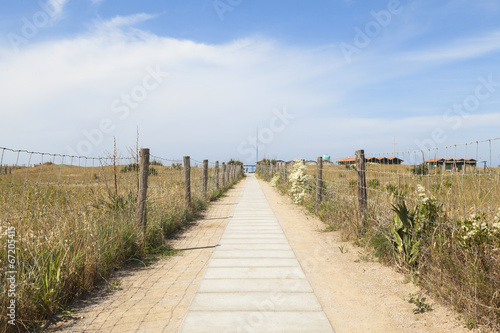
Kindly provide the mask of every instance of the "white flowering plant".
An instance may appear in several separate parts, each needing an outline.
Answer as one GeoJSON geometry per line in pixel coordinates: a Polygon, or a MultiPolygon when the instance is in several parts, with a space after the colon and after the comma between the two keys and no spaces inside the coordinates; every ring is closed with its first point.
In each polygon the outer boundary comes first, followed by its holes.
{"type": "Polygon", "coordinates": [[[280,177],[278,173],[275,173],[272,179],[271,180],[271,186],[276,187],[277,187],[278,183],[280,179],[280,177]]]}
{"type": "Polygon", "coordinates": [[[292,172],[289,178],[289,180],[291,187],[289,191],[290,196],[291,196],[294,203],[298,204],[302,203],[305,199],[307,195],[307,188],[311,185],[312,177],[306,174],[306,167],[302,160],[297,159],[294,163],[292,172]]]}
{"type": "Polygon", "coordinates": [[[417,190],[419,199],[418,200],[418,219],[420,223],[420,227],[424,227],[427,223],[434,223],[438,221],[443,205],[438,203],[437,199],[432,196],[428,197],[425,188],[421,185],[417,185],[417,190]]]}
{"type": "Polygon", "coordinates": [[[460,229],[459,230],[458,237],[463,247],[468,248],[488,243],[489,241],[493,241],[500,238],[500,208],[491,225],[488,224],[486,214],[482,213],[483,214],[470,213],[466,219],[458,223],[460,229]]]}

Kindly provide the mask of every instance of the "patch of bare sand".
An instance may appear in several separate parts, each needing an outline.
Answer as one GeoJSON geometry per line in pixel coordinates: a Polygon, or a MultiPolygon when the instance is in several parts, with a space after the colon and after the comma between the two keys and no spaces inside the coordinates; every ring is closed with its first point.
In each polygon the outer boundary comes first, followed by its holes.
{"type": "Polygon", "coordinates": [[[260,184],[286,235],[303,269],[336,333],[355,332],[479,332],[479,330],[468,330],[457,320],[458,314],[428,298],[427,302],[433,304],[433,311],[415,315],[412,311],[416,306],[409,303],[407,296],[411,293],[416,293],[420,290],[410,283],[405,283],[405,277],[392,269],[379,263],[360,260],[359,248],[350,243],[342,242],[338,232],[320,232],[325,229],[325,224],[315,217],[308,215],[302,207],[293,204],[290,198],[281,195],[267,183],[259,180],[260,184]],[[339,249],[343,246],[344,253],[339,249]]]}
{"type": "Polygon", "coordinates": [[[243,186],[244,180],[227,192],[227,196],[211,204],[201,220],[196,221],[184,232],[171,242],[173,248],[181,251],[179,255],[161,260],[149,267],[122,270],[115,274],[112,281],[118,281],[121,289],[110,293],[102,290],[94,292],[88,297],[75,303],[71,308],[76,308],[68,321],[60,321],[45,331],[50,332],[177,332],[185,316],[205,271],[208,262],[222,234],[243,186]]]}

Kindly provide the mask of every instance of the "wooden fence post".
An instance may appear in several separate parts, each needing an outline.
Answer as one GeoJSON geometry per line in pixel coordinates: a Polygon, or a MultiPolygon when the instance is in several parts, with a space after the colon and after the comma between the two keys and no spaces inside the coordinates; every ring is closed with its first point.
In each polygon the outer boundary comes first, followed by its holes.
{"type": "Polygon", "coordinates": [[[323,161],[322,157],[318,157],[317,160],[317,165],[316,194],[316,210],[318,210],[320,203],[321,205],[322,197],[322,192],[323,180],[322,173],[323,165],[323,161]]]}
{"type": "Polygon", "coordinates": [[[146,211],[147,207],[146,203],[147,197],[148,180],[149,170],[149,166],[150,150],[146,148],[142,148],[140,151],[139,172],[139,178],[138,199],[137,226],[142,227],[145,231],[147,223],[146,219],[147,213],[146,211]]]}
{"type": "Polygon", "coordinates": [[[208,181],[208,160],[204,160],[203,163],[203,193],[205,200],[207,199],[208,181]]]}
{"type": "Polygon", "coordinates": [[[222,182],[224,188],[226,185],[226,165],[224,161],[222,164],[222,182]]]}
{"type": "Polygon", "coordinates": [[[191,210],[191,193],[190,172],[190,157],[188,156],[184,156],[184,163],[185,183],[185,205],[188,210],[191,210]]]}
{"type": "Polygon", "coordinates": [[[357,150],[356,153],[356,159],[357,181],[358,205],[359,217],[359,221],[361,229],[362,234],[366,229],[366,219],[367,201],[366,178],[365,159],[364,150],[357,150]]]}
{"type": "Polygon", "coordinates": [[[216,161],[215,164],[215,182],[216,188],[218,191],[219,187],[219,161],[216,161]]]}
{"type": "Polygon", "coordinates": [[[286,183],[288,180],[287,165],[288,165],[287,162],[284,162],[284,179],[286,183]]]}

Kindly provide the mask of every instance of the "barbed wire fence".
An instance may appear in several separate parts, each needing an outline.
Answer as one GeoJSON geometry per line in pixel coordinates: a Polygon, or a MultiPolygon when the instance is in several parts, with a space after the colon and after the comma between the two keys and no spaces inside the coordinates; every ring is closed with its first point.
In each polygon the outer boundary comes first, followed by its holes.
{"type": "Polygon", "coordinates": [[[376,256],[408,273],[414,281],[426,291],[462,312],[469,326],[481,323],[499,329],[500,325],[500,168],[498,160],[500,149],[500,138],[422,150],[379,153],[365,153],[362,149],[349,156],[339,156],[331,161],[320,158],[316,161],[299,160],[257,165],[257,172],[266,180],[271,181],[288,194],[301,178],[299,169],[303,168],[308,180],[301,183],[303,195],[299,201],[323,220],[341,230],[345,239],[357,240],[371,247],[376,256]]]}
{"type": "Polygon", "coordinates": [[[142,149],[131,157],[122,157],[116,150],[104,158],[33,152],[0,147],[0,294],[1,314],[0,331],[30,330],[59,310],[69,301],[83,292],[91,289],[96,282],[104,279],[129,258],[149,249],[164,245],[166,238],[181,227],[211,200],[218,197],[240,178],[243,172],[242,166],[233,163],[220,170],[219,162],[197,161],[185,156],[186,164],[180,159],[169,159],[149,154],[149,149],[142,149]]]}

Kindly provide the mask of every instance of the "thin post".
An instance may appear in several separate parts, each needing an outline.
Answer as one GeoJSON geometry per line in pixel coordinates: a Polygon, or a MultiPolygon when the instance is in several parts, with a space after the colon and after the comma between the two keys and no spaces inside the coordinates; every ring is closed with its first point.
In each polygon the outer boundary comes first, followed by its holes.
{"type": "Polygon", "coordinates": [[[284,162],[284,179],[286,183],[288,181],[287,166],[287,162],[284,162]]]}
{"type": "Polygon", "coordinates": [[[366,178],[365,159],[364,150],[357,150],[356,153],[356,159],[357,181],[358,205],[359,217],[359,221],[362,234],[366,229],[366,219],[367,199],[366,182],[366,178]]]}
{"type": "Polygon", "coordinates": [[[191,210],[191,193],[190,172],[190,157],[188,156],[184,156],[184,163],[185,183],[185,205],[188,210],[191,210]]]}
{"type": "Polygon", "coordinates": [[[223,182],[222,183],[224,188],[226,185],[226,165],[224,161],[222,164],[222,178],[223,182]]]}
{"type": "Polygon", "coordinates": [[[317,160],[317,173],[316,192],[316,210],[318,209],[320,204],[321,204],[322,198],[322,192],[323,180],[322,175],[323,161],[322,157],[318,157],[317,160]]]}
{"type": "Polygon", "coordinates": [[[207,199],[208,181],[208,160],[204,160],[203,163],[203,194],[205,199],[207,199]]]}
{"type": "Polygon", "coordinates": [[[140,151],[139,174],[139,182],[138,201],[137,222],[137,226],[142,227],[145,231],[147,222],[146,219],[146,213],[147,204],[146,206],[147,194],[148,182],[149,168],[149,164],[150,150],[146,148],[142,148],[140,151]]]}
{"type": "Polygon", "coordinates": [[[215,164],[215,180],[216,188],[218,191],[219,187],[219,161],[216,161],[215,164]]]}

